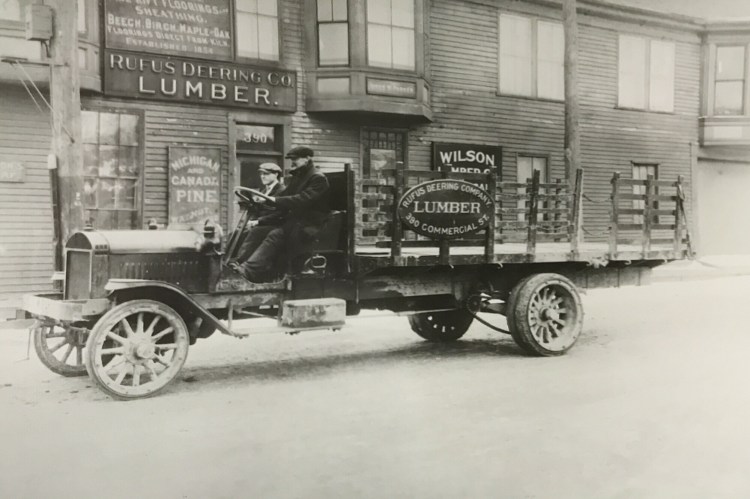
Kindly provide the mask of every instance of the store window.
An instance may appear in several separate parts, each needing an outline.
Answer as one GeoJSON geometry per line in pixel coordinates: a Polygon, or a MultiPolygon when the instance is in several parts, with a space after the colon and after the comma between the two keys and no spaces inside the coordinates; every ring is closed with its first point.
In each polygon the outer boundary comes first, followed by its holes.
{"type": "MultiPolygon", "coordinates": [[[[658,180],[658,165],[649,163],[633,163],[632,170],[632,178],[635,180],[647,180],[649,176],[652,176],[653,180],[658,180]]],[[[646,185],[633,185],[633,195],[646,195],[646,185]]],[[[640,210],[645,210],[645,200],[639,199],[635,199],[633,202],[632,208],[640,210]]],[[[643,215],[633,215],[633,224],[643,224],[643,215]]],[[[651,208],[656,209],[658,208],[656,201],[651,208]]],[[[654,217],[655,223],[658,223],[658,217],[654,217]]],[[[652,194],[658,194],[657,189],[652,194]]]]}
{"type": "Polygon", "coordinates": [[[618,75],[618,107],[667,112],[674,112],[675,43],[627,35],[619,35],[618,75]]]}
{"type": "Polygon", "coordinates": [[[318,42],[319,66],[344,66],[349,64],[348,19],[347,0],[317,0],[318,42]]]}
{"type": "Polygon", "coordinates": [[[716,53],[714,91],[714,115],[744,115],[744,104],[745,98],[744,94],[746,70],[745,66],[746,56],[746,48],[743,44],[735,46],[717,46],[716,53]]]}
{"type": "Polygon", "coordinates": [[[564,42],[563,29],[560,23],[523,16],[507,14],[499,14],[499,93],[504,94],[559,100],[564,100],[564,42]]]}
{"type": "MultiPolygon", "coordinates": [[[[548,158],[543,156],[531,156],[519,155],[517,159],[517,182],[524,183],[532,179],[534,171],[540,171],[540,183],[547,183],[548,175],[548,158]]],[[[528,209],[527,202],[525,199],[519,199],[517,203],[518,209],[528,209]]],[[[518,213],[517,220],[522,222],[526,220],[526,213],[518,213]]],[[[527,189],[521,186],[518,190],[519,194],[525,194],[527,189]]],[[[541,213],[538,220],[542,220],[541,213]]]]}
{"type": "Polygon", "coordinates": [[[84,187],[83,206],[96,229],[131,229],[139,227],[139,195],[143,172],[142,167],[143,145],[142,138],[142,117],[138,114],[97,111],[82,111],[83,172],[84,176],[84,187]]]}
{"type": "Polygon", "coordinates": [[[279,60],[279,25],[277,0],[236,0],[236,19],[237,53],[240,57],[275,61],[279,60]]]}
{"type": "Polygon", "coordinates": [[[414,0],[367,0],[367,61],[370,66],[396,69],[415,70],[415,17],[414,0]]]}
{"type": "Polygon", "coordinates": [[[363,160],[363,176],[368,177],[373,177],[378,175],[382,170],[395,169],[397,162],[405,163],[406,149],[406,133],[401,131],[396,131],[384,129],[368,129],[363,130],[362,134],[364,155],[363,160]]]}

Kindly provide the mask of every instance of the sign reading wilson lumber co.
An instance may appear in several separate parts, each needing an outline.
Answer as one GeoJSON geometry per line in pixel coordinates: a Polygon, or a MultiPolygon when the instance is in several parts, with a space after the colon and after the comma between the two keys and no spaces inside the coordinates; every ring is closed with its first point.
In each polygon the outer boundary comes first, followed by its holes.
{"type": "Polygon", "coordinates": [[[232,58],[232,48],[230,0],[104,0],[104,13],[103,24],[105,35],[105,44],[107,48],[146,52],[228,60],[232,58]]]}
{"type": "Polygon", "coordinates": [[[414,187],[405,193],[399,202],[399,214],[406,228],[434,239],[451,239],[458,238],[486,228],[490,222],[494,207],[494,202],[488,193],[476,185],[467,181],[445,179],[425,182],[414,187]]]}
{"type": "Polygon", "coordinates": [[[104,64],[104,91],[105,95],[176,102],[183,102],[291,112],[296,111],[296,72],[279,69],[269,69],[252,66],[192,59],[128,53],[106,50],[104,64]]]}

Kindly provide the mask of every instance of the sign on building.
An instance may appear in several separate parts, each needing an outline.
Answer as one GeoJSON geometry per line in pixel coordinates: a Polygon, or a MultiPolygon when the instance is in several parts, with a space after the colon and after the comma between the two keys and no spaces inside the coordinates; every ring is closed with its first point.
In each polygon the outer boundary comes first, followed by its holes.
{"type": "Polygon", "coordinates": [[[105,95],[166,101],[292,112],[296,110],[296,72],[280,69],[270,69],[238,64],[142,54],[137,54],[106,50],[103,71],[105,95]]]}
{"type": "Polygon", "coordinates": [[[174,0],[104,0],[104,14],[103,23],[106,47],[112,49],[175,55],[199,58],[232,60],[232,26],[230,6],[231,0],[206,0],[196,1],[174,0]]]}
{"type": "Polygon", "coordinates": [[[433,142],[433,169],[440,171],[444,165],[451,165],[451,172],[468,173],[488,173],[494,169],[496,174],[499,181],[502,173],[502,147],[477,144],[449,143],[433,142]]]}
{"type": "Polygon", "coordinates": [[[221,166],[221,148],[216,148],[170,146],[169,151],[169,227],[187,227],[202,224],[208,219],[218,225],[220,218],[221,166]]]}

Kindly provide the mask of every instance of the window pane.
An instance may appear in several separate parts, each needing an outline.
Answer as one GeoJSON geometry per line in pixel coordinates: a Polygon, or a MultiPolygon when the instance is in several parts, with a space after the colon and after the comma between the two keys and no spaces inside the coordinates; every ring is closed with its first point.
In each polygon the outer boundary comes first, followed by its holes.
{"type": "Polygon", "coordinates": [[[333,16],[331,0],[317,0],[317,17],[318,21],[333,21],[333,16]]]}
{"type": "Polygon", "coordinates": [[[138,163],[139,165],[138,148],[136,147],[120,147],[118,175],[121,177],[137,177],[139,172],[138,163]]]}
{"type": "Polygon", "coordinates": [[[256,13],[258,12],[257,0],[236,0],[237,10],[238,11],[256,13]]]}
{"type": "MultiPolygon", "coordinates": [[[[79,32],[86,32],[86,0],[78,0],[77,17],[77,26],[79,32]]],[[[4,1],[0,0],[0,10],[2,10],[4,1]]]]}
{"type": "Polygon", "coordinates": [[[258,58],[258,29],[257,16],[253,14],[238,13],[237,18],[237,39],[238,53],[243,56],[254,58],[258,58]]]}
{"type": "Polygon", "coordinates": [[[345,23],[337,23],[333,24],[319,24],[319,54],[321,66],[330,65],[345,65],[349,63],[348,48],[348,25],[345,23]]]}
{"type": "Polygon", "coordinates": [[[415,68],[415,48],[414,31],[411,29],[397,28],[393,28],[393,45],[394,49],[393,58],[393,68],[400,69],[407,69],[411,70],[415,68]]]}
{"type": "Polygon", "coordinates": [[[82,142],[89,144],[98,144],[98,123],[99,113],[90,111],[81,111],[82,129],[82,142]]]}
{"type": "Polygon", "coordinates": [[[332,6],[333,12],[333,21],[345,21],[348,19],[347,6],[347,0],[333,0],[332,6]]]}
{"type": "Polygon", "coordinates": [[[21,8],[19,0],[0,0],[0,19],[10,20],[15,21],[21,21],[21,8]]]}
{"type": "Polygon", "coordinates": [[[745,72],[744,68],[745,54],[745,50],[744,46],[734,46],[732,47],[717,47],[716,64],[716,80],[739,79],[744,79],[745,72]]]}
{"type": "Polygon", "coordinates": [[[260,44],[258,56],[260,59],[273,60],[278,60],[279,56],[278,37],[278,22],[276,17],[258,16],[258,35],[260,40],[260,44]]]}
{"type": "Polygon", "coordinates": [[[83,163],[83,176],[98,176],[99,164],[99,147],[95,144],[83,144],[83,157],[82,159],[83,163]]]}
{"type": "Polygon", "coordinates": [[[538,97],[562,100],[564,99],[564,36],[562,24],[539,21],[537,28],[537,83],[538,97]]]}
{"type": "Polygon", "coordinates": [[[532,96],[531,74],[532,68],[531,43],[531,21],[527,18],[502,14],[500,18],[499,28],[500,34],[499,40],[500,45],[499,78],[500,92],[510,94],[532,96]]]}
{"type": "Polygon", "coordinates": [[[374,66],[387,67],[391,67],[391,27],[375,25],[370,24],[368,27],[368,64],[374,66]]]}
{"type": "Polygon", "coordinates": [[[392,0],[392,25],[397,26],[412,28],[414,27],[414,0],[392,0]]]}
{"type": "Polygon", "coordinates": [[[139,117],[136,115],[126,114],[122,114],[119,116],[120,120],[120,132],[119,145],[126,145],[135,146],[139,143],[137,131],[139,117]]]}
{"type": "Polygon", "coordinates": [[[264,15],[270,16],[277,17],[277,0],[258,0],[258,13],[264,15]]]}
{"type": "Polygon", "coordinates": [[[391,11],[390,0],[367,0],[367,22],[370,23],[391,24],[391,11]]]}
{"type": "Polygon", "coordinates": [[[96,194],[98,190],[98,178],[86,178],[84,181],[84,191],[83,202],[84,208],[89,209],[94,209],[97,207],[96,194]]]}
{"type": "Polygon", "coordinates": [[[99,164],[98,177],[116,177],[118,170],[118,148],[114,146],[101,145],[99,149],[99,164]]]}
{"type": "Polygon", "coordinates": [[[115,187],[115,207],[119,209],[135,209],[135,181],[119,179],[115,181],[114,189],[115,187]]]}
{"type": "Polygon", "coordinates": [[[99,124],[100,127],[99,132],[99,144],[107,144],[118,145],[119,115],[114,113],[100,113],[99,124]]]}
{"type": "Polygon", "coordinates": [[[97,198],[98,208],[115,208],[115,179],[100,179],[98,183],[97,198]]]}
{"type": "Polygon", "coordinates": [[[619,96],[618,105],[626,107],[645,109],[646,90],[645,86],[646,76],[646,43],[645,39],[628,36],[620,36],[619,51],[619,65],[618,78],[619,96]]]}
{"type": "Polygon", "coordinates": [[[733,81],[729,82],[715,82],[715,93],[714,114],[719,115],[739,115],[743,114],[743,90],[744,82],[740,81],[733,81]]]}
{"type": "Polygon", "coordinates": [[[649,108],[658,111],[672,112],[674,109],[674,82],[675,60],[675,48],[674,43],[658,41],[652,41],[651,44],[649,102],[649,108]]]}

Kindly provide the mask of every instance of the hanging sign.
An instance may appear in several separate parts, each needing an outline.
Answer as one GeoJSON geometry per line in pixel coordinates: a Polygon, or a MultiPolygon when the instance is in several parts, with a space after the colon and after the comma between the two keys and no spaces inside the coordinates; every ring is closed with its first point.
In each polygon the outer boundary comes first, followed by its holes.
{"type": "Polygon", "coordinates": [[[170,227],[183,226],[192,226],[203,223],[210,218],[215,224],[219,224],[220,210],[221,174],[221,150],[217,148],[177,147],[173,146],[169,148],[169,223],[170,227]]]}
{"type": "Polygon", "coordinates": [[[494,200],[485,190],[470,182],[446,179],[425,182],[414,187],[405,193],[399,202],[399,214],[405,227],[433,239],[452,239],[459,238],[486,228],[491,220],[494,209],[494,200]]]}

